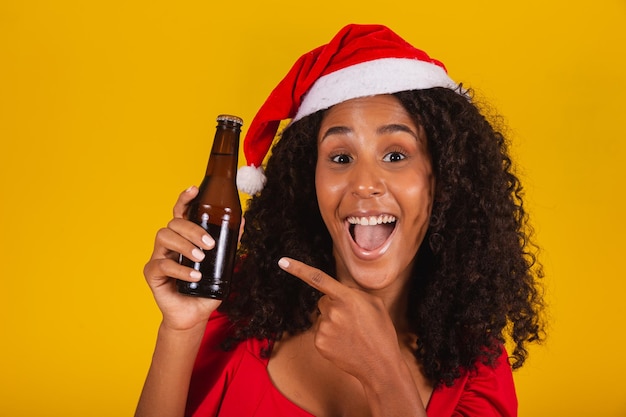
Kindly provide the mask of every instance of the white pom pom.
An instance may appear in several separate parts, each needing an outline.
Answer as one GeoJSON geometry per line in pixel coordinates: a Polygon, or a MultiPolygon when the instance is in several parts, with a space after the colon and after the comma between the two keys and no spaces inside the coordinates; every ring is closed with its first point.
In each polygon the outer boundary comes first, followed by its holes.
{"type": "Polygon", "coordinates": [[[239,168],[237,174],[237,186],[239,190],[252,196],[261,191],[264,187],[266,180],[262,167],[244,166],[239,168]]]}

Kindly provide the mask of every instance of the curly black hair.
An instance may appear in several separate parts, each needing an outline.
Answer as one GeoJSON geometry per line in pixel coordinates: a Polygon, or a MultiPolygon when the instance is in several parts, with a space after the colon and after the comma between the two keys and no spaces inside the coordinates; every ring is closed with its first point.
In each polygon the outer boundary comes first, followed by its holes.
{"type": "MultiPolygon", "coordinates": [[[[542,293],[539,279],[544,275],[536,258],[537,248],[531,241],[532,230],[523,206],[521,182],[514,173],[505,138],[467,97],[445,87],[394,93],[416,123],[424,126],[436,180],[435,197],[428,232],[418,252],[412,276],[407,315],[418,342],[415,354],[427,377],[436,384],[451,384],[462,372],[474,370],[478,360],[491,365],[500,354],[502,344],[510,343],[512,368],[520,368],[527,356],[527,343],[543,340],[542,293]]],[[[274,146],[266,168],[267,184],[261,193],[252,198],[245,213],[245,231],[241,243],[241,264],[233,282],[233,296],[221,306],[235,324],[235,330],[227,345],[252,337],[277,341],[285,332],[296,334],[310,328],[312,313],[321,294],[276,266],[281,256],[296,258],[333,276],[335,264],[332,254],[332,241],[319,212],[314,180],[317,155],[317,135],[324,113],[320,111],[288,126],[274,146]]]]}

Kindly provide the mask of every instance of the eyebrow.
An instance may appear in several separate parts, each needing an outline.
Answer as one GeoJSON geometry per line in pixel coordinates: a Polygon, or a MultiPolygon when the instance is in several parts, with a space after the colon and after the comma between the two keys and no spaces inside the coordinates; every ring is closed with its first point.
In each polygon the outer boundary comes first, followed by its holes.
{"type": "Polygon", "coordinates": [[[347,127],[343,126],[335,126],[328,129],[321,138],[321,142],[329,136],[337,134],[338,135],[343,135],[347,134],[351,132],[351,129],[347,127]]]}
{"type": "Polygon", "coordinates": [[[385,134],[399,132],[403,132],[407,133],[411,135],[417,139],[419,139],[418,135],[408,126],[403,124],[391,124],[385,125],[377,129],[377,134],[385,134]]]}
{"type": "MultiPolygon", "coordinates": [[[[419,140],[419,136],[409,127],[403,124],[389,124],[381,126],[377,130],[377,134],[386,134],[398,132],[404,132],[409,134],[419,140]]],[[[344,135],[349,133],[353,130],[345,126],[335,126],[328,129],[321,138],[321,142],[322,141],[329,136],[337,134],[338,135],[344,135]]]]}

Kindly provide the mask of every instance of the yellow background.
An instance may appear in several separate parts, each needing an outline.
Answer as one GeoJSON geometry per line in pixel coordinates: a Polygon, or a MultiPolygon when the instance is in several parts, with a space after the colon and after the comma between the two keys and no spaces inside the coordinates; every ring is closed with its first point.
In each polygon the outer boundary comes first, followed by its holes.
{"type": "Polygon", "coordinates": [[[3,0],[0,4],[0,165],[2,199],[0,213],[0,416],[131,416],[149,363],[160,315],[141,276],[157,229],[166,224],[178,192],[202,179],[217,113],[233,112],[249,123],[266,96],[300,54],[326,41],[348,22],[388,24],[405,38],[446,63],[453,78],[474,88],[505,116],[512,137],[545,266],[550,319],[548,343],[533,349],[527,365],[515,375],[522,416],[626,416],[625,296],[624,213],[626,82],[626,4],[625,0],[516,2],[320,0],[312,2],[262,1],[67,1],[3,0]]]}

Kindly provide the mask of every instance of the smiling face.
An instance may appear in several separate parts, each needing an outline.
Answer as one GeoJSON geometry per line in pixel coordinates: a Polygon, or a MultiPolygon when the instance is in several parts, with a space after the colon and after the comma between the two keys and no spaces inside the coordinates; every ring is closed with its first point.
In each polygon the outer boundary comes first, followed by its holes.
{"type": "Polygon", "coordinates": [[[417,125],[395,97],[386,94],[346,101],[329,109],[324,116],[318,136],[318,158],[316,168],[316,189],[320,212],[333,241],[333,251],[336,262],[337,278],[347,285],[368,290],[402,289],[409,278],[416,255],[427,229],[433,200],[434,180],[425,134],[421,126],[417,125]]]}

